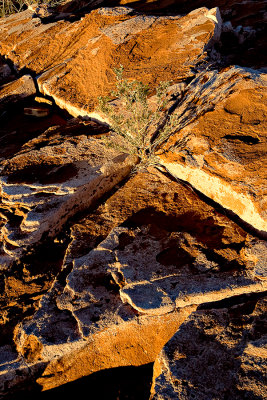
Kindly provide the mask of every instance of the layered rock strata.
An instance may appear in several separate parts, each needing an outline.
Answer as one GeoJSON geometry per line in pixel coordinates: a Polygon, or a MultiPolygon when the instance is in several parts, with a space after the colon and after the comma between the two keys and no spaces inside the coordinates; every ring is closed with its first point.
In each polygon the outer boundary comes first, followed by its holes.
{"type": "MultiPolygon", "coordinates": [[[[243,11],[250,10],[252,1],[223,1],[222,16],[211,0],[205,3],[210,9],[204,7],[190,12],[192,7],[203,6],[203,0],[188,1],[136,2],[132,5],[138,12],[128,7],[100,8],[82,16],[57,14],[46,7],[34,8],[0,21],[0,54],[9,59],[8,64],[0,60],[0,84],[10,81],[14,70],[19,74],[31,73],[0,88],[3,107],[0,134],[0,236],[1,240],[0,261],[2,272],[0,276],[0,397],[8,397],[22,390],[36,391],[47,390],[101,370],[122,366],[141,365],[155,361],[152,399],[265,398],[264,376],[265,348],[263,329],[265,305],[267,252],[266,243],[261,239],[266,231],[266,183],[264,166],[266,143],[266,73],[239,67],[222,68],[232,57],[225,45],[231,40],[242,49],[260,35],[263,1],[252,2],[258,13],[255,17],[243,11]],[[80,115],[108,122],[97,110],[98,97],[110,93],[116,82],[113,67],[124,66],[126,78],[140,80],[150,85],[149,107],[153,107],[155,89],[160,81],[171,80],[164,112],[176,115],[176,123],[170,135],[156,154],[146,154],[147,160],[158,168],[149,167],[135,155],[121,154],[121,148],[130,148],[120,136],[109,132],[107,126],[84,120],[54,115],[36,121],[23,115],[24,99],[39,90],[52,96],[57,104],[75,116],[80,115]],[[159,16],[160,12],[139,12],[168,7],[172,4],[188,15],[159,16]],[[216,203],[233,212],[249,225],[237,223],[216,203]],[[206,202],[196,194],[192,186],[213,200],[206,202]],[[14,101],[19,101],[12,115],[14,101]],[[233,16],[228,12],[233,5],[233,16]]],[[[61,11],[72,11],[76,1],[62,7],[61,11]]],[[[87,2],[88,7],[97,7],[102,1],[87,2]]],[[[150,139],[157,137],[152,123],[150,139]]],[[[111,103],[120,110],[120,99],[111,103]]],[[[263,58],[254,65],[263,65],[263,58]]]]}
{"type": "Polygon", "coordinates": [[[96,139],[84,135],[79,137],[76,141],[72,139],[63,141],[65,143],[44,146],[38,150],[27,151],[10,159],[3,165],[0,182],[1,192],[1,206],[2,216],[6,223],[1,227],[2,248],[0,265],[2,269],[6,268],[15,260],[22,256],[26,250],[38,243],[46,237],[55,237],[69,218],[94,204],[97,200],[128,175],[131,169],[139,159],[135,156],[131,156],[107,149],[96,139]],[[13,214],[13,219],[8,217],[13,214]]]}

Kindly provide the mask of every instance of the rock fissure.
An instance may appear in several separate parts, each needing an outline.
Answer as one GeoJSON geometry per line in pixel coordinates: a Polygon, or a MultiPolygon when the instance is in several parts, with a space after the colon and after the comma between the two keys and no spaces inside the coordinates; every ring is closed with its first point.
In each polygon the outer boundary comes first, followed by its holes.
{"type": "MultiPolygon", "coordinates": [[[[132,7],[99,7],[102,2],[87,5],[82,17],[76,10],[75,1],[49,9],[42,6],[0,20],[0,120],[0,170],[0,245],[1,333],[0,344],[0,398],[19,393],[21,388],[45,391],[105,369],[154,363],[154,375],[150,399],[231,398],[267,398],[263,374],[266,358],[264,347],[267,247],[263,239],[266,232],[266,177],[264,167],[266,144],[266,73],[257,67],[262,61],[253,63],[249,49],[240,55],[246,46],[261,42],[260,25],[263,17],[256,1],[257,17],[251,30],[245,25],[252,21],[251,2],[246,0],[247,13],[230,15],[229,10],[244,10],[232,0],[220,4],[221,10],[214,6],[214,2],[191,1],[186,4],[181,0],[179,4],[130,3],[132,7]],[[150,86],[152,95],[161,81],[172,81],[165,112],[176,117],[176,123],[171,134],[157,152],[155,166],[135,167],[141,160],[136,156],[120,152],[125,143],[115,132],[110,132],[107,119],[97,109],[98,97],[111,94],[116,82],[114,67],[124,66],[125,79],[142,81],[150,86]],[[55,115],[54,103],[72,115],[64,118],[55,115]],[[238,55],[245,66],[232,66],[238,55]]],[[[113,101],[114,110],[120,110],[120,99],[113,101]]],[[[151,96],[148,103],[152,108],[155,98],[151,96]]],[[[151,140],[157,141],[158,129],[151,140]]]]}

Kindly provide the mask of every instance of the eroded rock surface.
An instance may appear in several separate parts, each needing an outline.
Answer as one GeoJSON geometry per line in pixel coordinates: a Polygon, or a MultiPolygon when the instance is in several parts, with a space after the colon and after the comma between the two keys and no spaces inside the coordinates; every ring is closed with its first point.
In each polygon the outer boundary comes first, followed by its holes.
{"type": "Polygon", "coordinates": [[[7,161],[2,168],[1,179],[1,203],[2,217],[7,221],[2,228],[1,234],[3,246],[1,258],[1,265],[2,269],[7,267],[24,253],[27,248],[33,246],[46,236],[55,237],[69,218],[87,208],[129,174],[130,170],[137,161],[137,157],[119,153],[115,151],[106,149],[96,138],[89,138],[85,136],[80,136],[77,141],[67,140],[60,144],[50,144],[38,150],[27,151],[7,161]],[[10,213],[13,217],[9,218],[10,213]]]}
{"type": "Polygon", "coordinates": [[[196,398],[200,400],[209,398],[224,399],[265,399],[267,394],[266,385],[266,299],[253,300],[228,308],[197,311],[191,315],[174,336],[164,347],[155,363],[154,372],[154,379],[151,400],[191,399],[196,398]]]}
{"type": "Polygon", "coordinates": [[[191,67],[207,60],[207,50],[212,47],[219,38],[221,29],[221,21],[218,9],[200,8],[183,17],[156,17],[137,14],[131,9],[120,7],[117,13],[111,13],[112,9],[105,8],[92,11],[79,21],[71,23],[62,21],[46,24],[42,24],[40,18],[33,18],[29,10],[0,22],[0,53],[10,58],[16,65],[18,69],[26,67],[38,75],[38,84],[41,91],[52,96],[60,107],[67,109],[69,113],[75,116],[84,115],[94,116],[93,112],[98,102],[98,96],[108,94],[114,88],[115,80],[114,68],[122,64],[125,69],[125,78],[140,79],[154,87],[164,80],[184,80],[192,76],[191,67]]]}
{"type": "Polygon", "coordinates": [[[240,65],[255,68],[262,68],[266,67],[267,61],[265,48],[266,46],[266,12],[267,0],[261,0],[187,0],[154,0],[150,1],[142,0],[141,1],[127,0],[115,1],[111,1],[112,6],[119,3],[124,4],[141,12],[160,14],[168,14],[183,15],[191,11],[203,6],[208,8],[219,7],[224,22],[223,31],[221,38],[222,46],[220,50],[227,64],[240,65]]]}
{"type": "MultiPolygon", "coordinates": [[[[66,253],[63,275],[56,280],[52,288],[41,300],[39,309],[33,318],[17,327],[15,337],[17,351],[27,363],[32,377],[45,390],[101,369],[124,365],[137,365],[153,361],[160,348],[199,303],[214,301],[239,293],[264,291],[263,277],[256,274],[261,263],[263,251],[261,242],[253,238],[232,222],[199,199],[191,190],[152,169],[148,172],[138,173],[93,213],[72,226],[72,240],[66,253]]],[[[11,372],[13,367],[9,363],[3,373],[11,372]]],[[[7,387],[12,391],[12,384],[7,377],[7,387]]],[[[22,379],[29,379],[28,372],[22,374],[22,379]]]]}
{"type": "MultiPolygon", "coordinates": [[[[6,84],[0,87],[0,111],[5,107],[10,104],[14,104],[30,96],[33,96],[36,92],[34,81],[30,75],[25,75],[20,78],[16,80],[6,84]]],[[[5,74],[5,71],[2,73],[5,74]]]]}
{"type": "Polygon", "coordinates": [[[177,127],[178,133],[170,137],[170,150],[168,154],[162,154],[161,159],[166,168],[176,177],[189,182],[197,189],[226,208],[231,210],[244,220],[260,231],[267,231],[266,206],[266,139],[267,125],[266,74],[240,68],[233,67],[219,72],[215,71],[205,72],[196,77],[189,85],[183,99],[175,111],[179,116],[177,127]],[[175,141],[181,137],[188,137],[185,148],[175,148],[175,141]]]}
{"type": "MultiPolygon", "coordinates": [[[[22,390],[34,391],[47,390],[101,370],[121,366],[140,365],[153,362],[167,342],[155,365],[153,398],[162,399],[253,398],[261,399],[267,397],[263,385],[264,341],[261,329],[265,304],[261,298],[266,290],[267,246],[262,239],[266,226],[266,182],[264,166],[266,143],[266,73],[239,67],[223,68],[234,60],[256,66],[264,66],[264,57],[252,60],[255,43],[261,43],[264,16],[262,0],[205,2],[200,0],[147,2],[109,1],[100,9],[101,0],[79,3],[79,7],[88,7],[76,13],[77,2],[68,2],[55,8],[33,6],[26,11],[0,21],[0,79],[2,85],[26,73],[31,73],[0,88],[4,110],[0,114],[0,237],[1,241],[0,260],[0,397],[10,396],[22,390]],[[165,112],[177,113],[177,123],[168,141],[156,153],[157,168],[142,169],[138,157],[120,153],[128,145],[106,126],[57,113],[51,98],[44,99],[51,107],[51,114],[37,122],[23,114],[23,107],[34,107],[32,96],[38,88],[75,116],[80,115],[104,120],[96,108],[98,96],[111,93],[116,81],[113,67],[124,66],[125,78],[141,80],[151,86],[149,106],[153,107],[155,89],[160,81],[171,80],[165,112]],[[215,202],[236,214],[250,225],[234,223],[215,202]],[[215,201],[210,205],[196,194],[188,183],[215,201]],[[168,172],[186,182],[178,183],[168,172]],[[242,294],[242,306],[235,298],[242,294]]],[[[111,103],[120,110],[120,99],[111,103]]]]}

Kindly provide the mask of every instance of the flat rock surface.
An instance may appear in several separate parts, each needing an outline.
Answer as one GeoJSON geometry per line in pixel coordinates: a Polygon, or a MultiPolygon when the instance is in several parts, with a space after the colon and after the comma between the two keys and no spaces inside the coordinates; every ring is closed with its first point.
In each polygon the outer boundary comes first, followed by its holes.
{"type": "Polygon", "coordinates": [[[219,73],[215,71],[205,72],[196,77],[189,85],[183,99],[175,111],[179,116],[179,120],[177,124],[177,134],[170,137],[170,152],[161,156],[162,162],[173,175],[190,183],[197,189],[226,208],[231,210],[245,221],[261,231],[267,231],[266,198],[266,154],[267,110],[266,87],[267,81],[266,74],[247,69],[233,67],[219,73]],[[175,147],[176,140],[184,137],[188,138],[185,148],[175,147]]]}
{"type": "Polygon", "coordinates": [[[265,399],[267,394],[266,387],[266,359],[267,355],[266,340],[266,299],[261,298],[228,308],[197,311],[191,315],[169,342],[165,345],[155,364],[154,371],[154,379],[151,400],[197,399],[201,400],[212,399],[265,399]]]}
{"type": "Polygon", "coordinates": [[[18,69],[25,67],[29,68],[33,73],[38,74],[38,85],[43,92],[52,96],[60,107],[65,108],[74,116],[87,115],[93,111],[98,101],[98,96],[108,94],[114,88],[115,78],[113,68],[122,64],[125,69],[125,78],[140,79],[154,87],[164,80],[182,80],[192,76],[191,67],[207,59],[207,51],[219,39],[221,27],[221,19],[216,17],[219,12],[205,8],[200,8],[183,17],[157,17],[138,14],[130,10],[121,8],[118,13],[111,13],[109,8],[92,11],[79,21],[73,22],[61,21],[43,24],[40,18],[32,18],[32,14],[29,10],[8,18],[0,22],[0,53],[10,58],[16,65],[18,69]]]}

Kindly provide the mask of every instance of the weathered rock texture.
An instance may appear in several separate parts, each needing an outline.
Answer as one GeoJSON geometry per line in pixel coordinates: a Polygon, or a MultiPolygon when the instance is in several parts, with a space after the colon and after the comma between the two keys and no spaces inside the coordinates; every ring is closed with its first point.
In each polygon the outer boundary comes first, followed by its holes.
{"type": "Polygon", "coordinates": [[[155,363],[154,372],[154,378],[151,399],[158,400],[191,399],[195,398],[200,400],[213,399],[265,399],[267,394],[266,383],[266,299],[260,299],[251,301],[228,308],[197,311],[191,315],[174,336],[164,347],[155,363]]]}
{"type": "Polygon", "coordinates": [[[162,346],[195,307],[195,303],[214,301],[240,293],[264,291],[264,286],[261,264],[263,252],[262,243],[247,235],[242,229],[199,199],[191,190],[171,181],[152,168],[149,172],[137,174],[112,196],[91,215],[80,221],[72,229],[72,240],[67,251],[62,275],[54,284],[51,290],[41,300],[39,309],[33,318],[17,327],[15,335],[17,350],[30,369],[22,371],[22,364],[5,364],[3,378],[9,391],[14,384],[10,381],[10,374],[15,374],[18,368],[21,372],[21,380],[34,379],[45,390],[89,374],[98,370],[123,365],[137,365],[153,361],[162,346]]]}
{"type": "Polygon", "coordinates": [[[35,245],[46,237],[55,237],[69,218],[89,207],[106,192],[110,190],[119,182],[128,175],[134,164],[138,161],[137,157],[119,153],[105,148],[96,138],[90,138],[81,135],[76,141],[66,139],[64,143],[44,146],[38,150],[31,150],[16,156],[3,165],[0,184],[1,192],[1,208],[3,212],[3,217],[8,222],[2,227],[1,234],[3,247],[0,260],[1,268],[6,268],[16,259],[22,256],[28,248],[35,245]],[[14,218],[9,221],[8,214],[13,214],[14,218]]]}
{"type": "Polygon", "coordinates": [[[24,75],[24,76],[12,82],[6,84],[0,87],[0,110],[7,106],[9,104],[13,104],[22,100],[30,96],[33,96],[36,92],[34,81],[30,75],[24,75]]]}
{"type": "MultiPolygon", "coordinates": [[[[8,59],[8,66],[1,57],[0,72],[2,84],[23,74],[30,73],[0,89],[3,111],[0,115],[0,237],[1,241],[0,260],[0,396],[6,397],[25,389],[33,391],[47,390],[104,369],[153,362],[167,342],[155,365],[154,398],[217,399],[265,398],[263,379],[264,344],[260,325],[265,304],[260,299],[266,289],[267,248],[260,231],[266,231],[266,185],[264,166],[266,143],[266,73],[239,67],[222,68],[235,58],[230,53],[236,48],[242,49],[258,40],[263,19],[262,1],[253,2],[259,13],[255,20],[243,10],[251,10],[251,1],[221,2],[224,20],[214,2],[193,1],[134,2],[133,8],[123,6],[128,0],[115,3],[120,7],[95,9],[102,1],[87,2],[87,14],[71,14],[77,2],[67,3],[60,9],[34,8],[0,21],[0,54],[8,59]],[[36,89],[52,96],[57,104],[72,114],[102,119],[97,110],[98,96],[110,93],[117,82],[113,68],[124,65],[125,78],[141,80],[151,86],[149,106],[153,106],[155,89],[160,81],[172,80],[165,111],[177,115],[177,122],[169,138],[153,157],[148,158],[158,169],[149,167],[135,155],[120,153],[125,141],[103,125],[57,113],[52,105],[50,116],[37,121],[23,115],[23,107],[34,107],[32,96],[36,89]],[[235,213],[248,224],[233,222],[221,206],[235,213]],[[173,8],[185,14],[161,15],[161,10],[173,8]],[[193,190],[192,186],[216,202],[206,202],[193,190]],[[242,295],[243,306],[238,306],[237,295],[242,295]],[[231,5],[234,16],[227,22],[231,5]],[[228,51],[226,41],[235,43],[228,51]],[[169,173],[185,182],[180,184],[169,173]],[[20,100],[13,109],[14,100],[20,100]]],[[[119,110],[120,99],[112,102],[119,110]]]]}
{"type": "Polygon", "coordinates": [[[267,140],[267,99],[266,94],[267,78],[265,73],[233,67],[220,72],[214,71],[201,73],[189,85],[183,99],[175,111],[179,116],[177,127],[178,132],[170,138],[170,152],[161,156],[162,163],[174,176],[190,183],[197,189],[226,208],[231,210],[244,220],[259,230],[267,232],[266,152],[267,140]],[[189,137],[184,149],[173,147],[178,137],[189,137]]]}
{"type": "Polygon", "coordinates": [[[122,7],[116,10],[105,8],[93,11],[79,21],[73,23],[61,21],[48,24],[42,24],[40,18],[32,18],[31,11],[26,11],[10,18],[0,23],[0,53],[11,59],[19,69],[26,67],[38,75],[38,84],[42,92],[51,95],[59,106],[67,109],[74,117],[79,115],[86,116],[93,112],[98,101],[98,96],[110,93],[115,83],[115,75],[112,68],[124,65],[126,78],[140,79],[154,87],[162,80],[182,80],[192,76],[191,68],[196,65],[207,60],[207,51],[219,39],[221,28],[221,21],[218,9],[210,10],[203,8],[192,12],[184,17],[158,17],[135,14],[131,9],[122,7]]]}
{"type": "MultiPolygon", "coordinates": [[[[267,58],[265,49],[267,28],[266,21],[266,12],[267,0],[177,0],[159,0],[149,1],[143,0],[139,1],[129,0],[120,0],[120,4],[125,4],[141,12],[159,14],[170,13],[183,15],[191,11],[203,6],[208,8],[219,7],[225,26],[225,31],[223,28],[221,53],[225,57],[227,64],[234,64],[256,68],[266,67],[267,63],[267,58]]],[[[110,3],[118,5],[116,0],[110,3]]]]}

